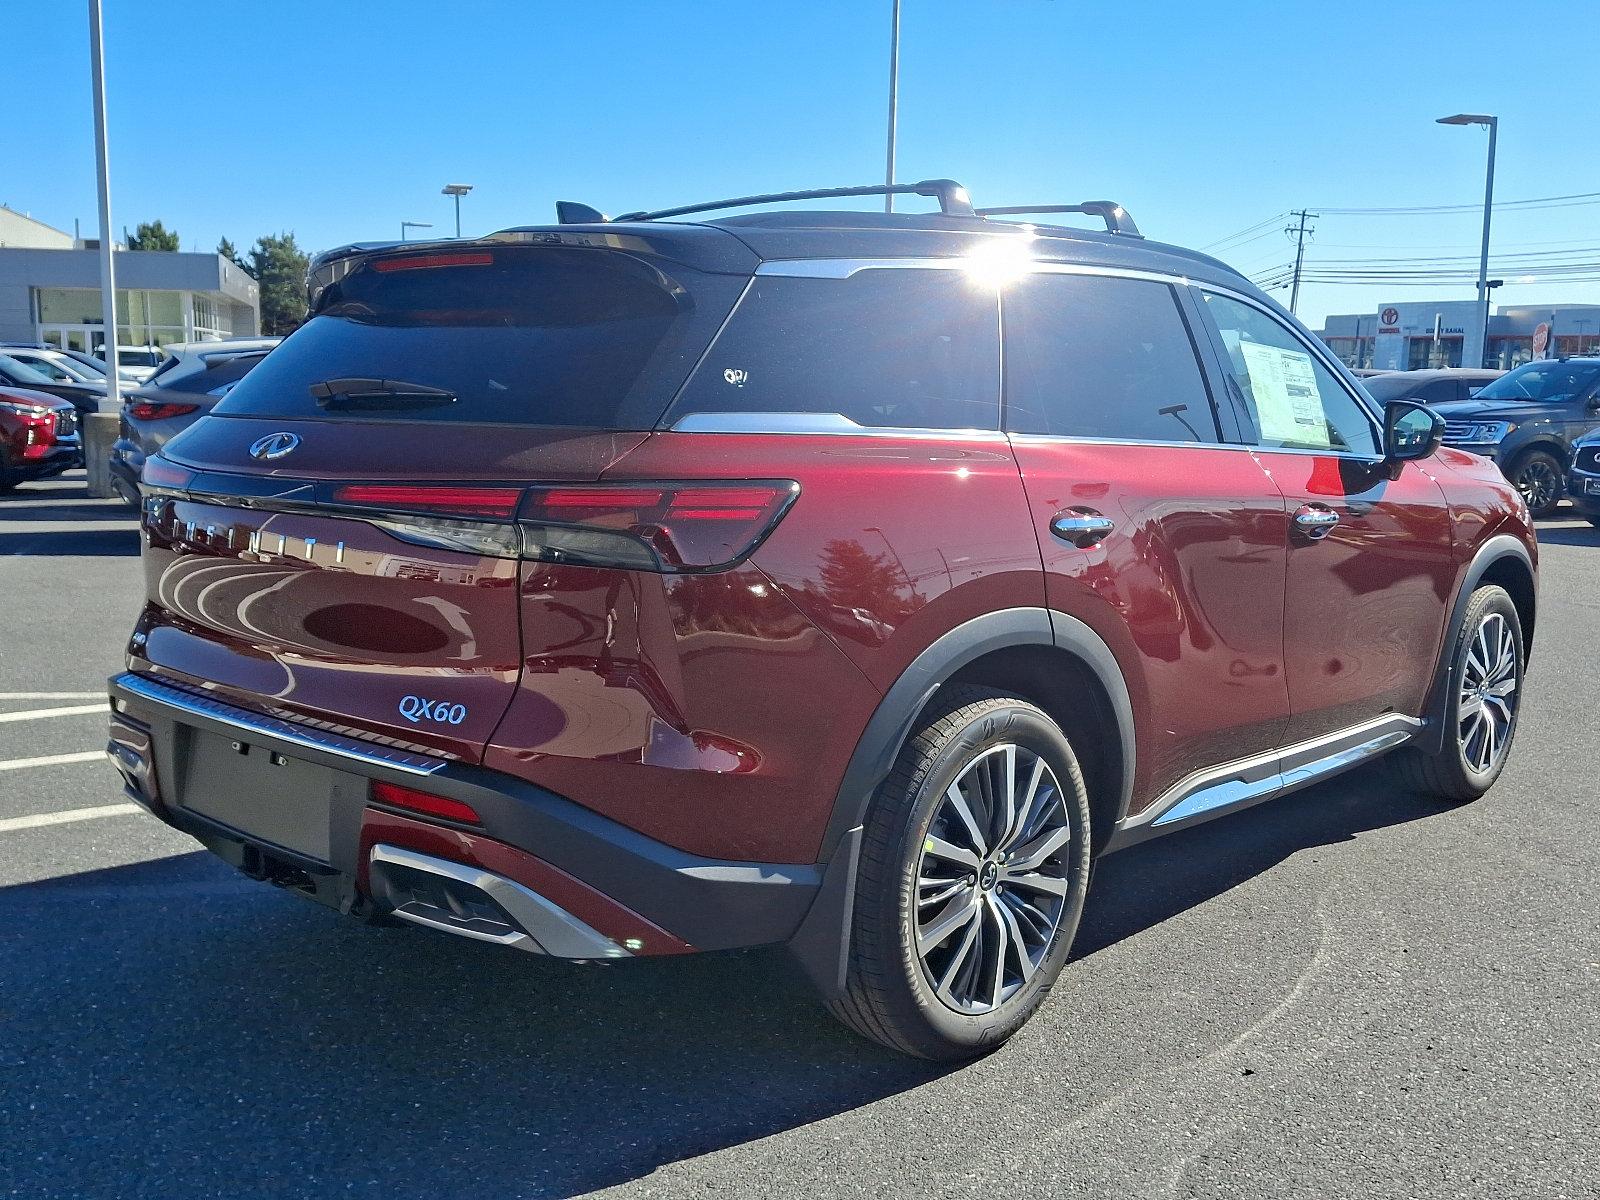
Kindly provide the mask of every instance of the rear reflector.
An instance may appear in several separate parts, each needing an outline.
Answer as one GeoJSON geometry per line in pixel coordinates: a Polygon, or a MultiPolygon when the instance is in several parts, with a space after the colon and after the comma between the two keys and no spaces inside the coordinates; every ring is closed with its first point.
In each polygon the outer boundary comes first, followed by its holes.
{"type": "Polygon", "coordinates": [[[416,813],[452,821],[481,825],[481,818],[473,808],[462,802],[386,782],[374,780],[370,782],[370,798],[374,802],[416,813]]]}
{"type": "Polygon", "coordinates": [[[509,519],[515,514],[522,494],[520,489],[507,487],[372,485],[343,485],[334,492],[334,502],[389,509],[509,519]]]}
{"type": "Polygon", "coordinates": [[[167,403],[142,401],[131,405],[128,410],[129,415],[140,420],[159,420],[195,412],[200,407],[196,404],[167,403]]]}
{"type": "Polygon", "coordinates": [[[407,270],[449,267],[493,265],[493,255],[487,252],[461,252],[411,256],[375,260],[372,265],[375,271],[383,273],[407,270]]]}

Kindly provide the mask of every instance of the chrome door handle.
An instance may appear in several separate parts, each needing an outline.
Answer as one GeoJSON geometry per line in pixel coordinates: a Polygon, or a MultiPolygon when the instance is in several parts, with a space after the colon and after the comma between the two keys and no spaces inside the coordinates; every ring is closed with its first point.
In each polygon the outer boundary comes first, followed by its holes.
{"type": "Polygon", "coordinates": [[[1340,522],[1339,514],[1331,510],[1304,503],[1294,512],[1293,521],[1296,529],[1312,540],[1322,540],[1340,522]]]}
{"type": "Polygon", "coordinates": [[[1089,509],[1071,509],[1057,515],[1050,523],[1051,532],[1056,536],[1080,548],[1088,548],[1100,543],[1115,527],[1115,522],[1102,514],[1089,509]]]}

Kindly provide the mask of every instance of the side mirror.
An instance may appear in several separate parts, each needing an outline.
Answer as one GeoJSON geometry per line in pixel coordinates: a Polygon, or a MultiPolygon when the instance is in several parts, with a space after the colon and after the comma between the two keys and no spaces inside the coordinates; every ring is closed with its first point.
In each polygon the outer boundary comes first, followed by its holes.
{"type": "Polygon", "coordinates": [[[1441,444],[1445,429],[1445,420],[1425,405],[1409,400],[1397,399],[1386,403],[1384,417],[1384,452],[1386,461],[1397,462],[1425,458],[1434,453],[1441,444]]]}

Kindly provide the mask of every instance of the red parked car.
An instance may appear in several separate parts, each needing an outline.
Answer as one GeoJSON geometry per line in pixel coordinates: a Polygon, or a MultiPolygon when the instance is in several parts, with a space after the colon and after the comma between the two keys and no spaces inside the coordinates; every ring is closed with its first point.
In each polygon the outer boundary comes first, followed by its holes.
{"type": "Polygon", "coordinates": [[[0,494],[12,491],[23,482],[53,476],[73,467],[82,465],[81,438],[76,410],[71,403],[51,395],[26,389],[7,387],[0,389],[0,494]]]}
{"type": "MultiPolygon", "coordinates": [[[[998,1044],[1033,1013],[1067,960],[1096,856],[1277,796],[1389,752],[1409,787],[1458,802],[1484,793],[1507,761],[1535,615],[1536,546],[1522,499],[1488,461],[1439,447],[1442,421],[1409,400],[1379,410],[1303,326],[1224,264],[1141,238],[1120,206],[1087,203],[1107,232],[1006,223],[945,180],[900,188],[939,199],[939,214],[779,212],[671,222],[750,200],[611,219],[565,204],[563,223],[444,243],[347,247],[313,264],[311,319],[144,468],[147,600],[113,691],[111,752],[132,797],[248,873],[338,909],[555,956],[595,960],[785,943],[838,1016],[863,1034],[917,1055],[959,1058],[998,1044]]],[[[759,201],[878,193],[870,188],[752,198],[759,201]]]]}

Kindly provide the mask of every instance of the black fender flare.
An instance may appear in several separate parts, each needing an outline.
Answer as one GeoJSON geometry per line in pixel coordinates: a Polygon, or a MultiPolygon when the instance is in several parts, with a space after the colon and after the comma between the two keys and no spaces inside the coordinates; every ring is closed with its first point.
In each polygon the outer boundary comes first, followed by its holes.
{"type": "Polygon", "coordinates": [[[1131,799],[1136,747],[1132,706],[1126,681],[1112,650],[1089,625],[1065,613],[1039,606],[991,611],[951,629],[923,650],[891,685],[868,722],[845,771],[818,854],[824,877],[817,898],[790,944],[790,950],[825,1000],[843,995],[860,839],[867,809],[878,786],[890,772],[918,716],[939,687],[967,665],[996,650],[1031,645],[1064,649],[1079,659],[1095,676],[1109,698],[1120,741],[1123,767],[1117,819],[1126,815],[1131,799]]]}
{"type": "MultiPolygon", "coordinates": [[[[1442,751],[1446,732],[1444,719],[1453,664],[1451,650],[1460,631],[1471,596],[1492,566],[1508,559],[1518,562],[1527,572],[1537,594],[1537,574],[1532,557],[1524,543],[1512,534],[1500,533],[1487,538],[1475,553],[1464,572],[1453,601],[1423,713],[1428,723],[1415,742],[1428,754],[1442,751]]],[[[1525,661],[1532,653],[1525,636],[1524,647],[1525,661]]]]}

